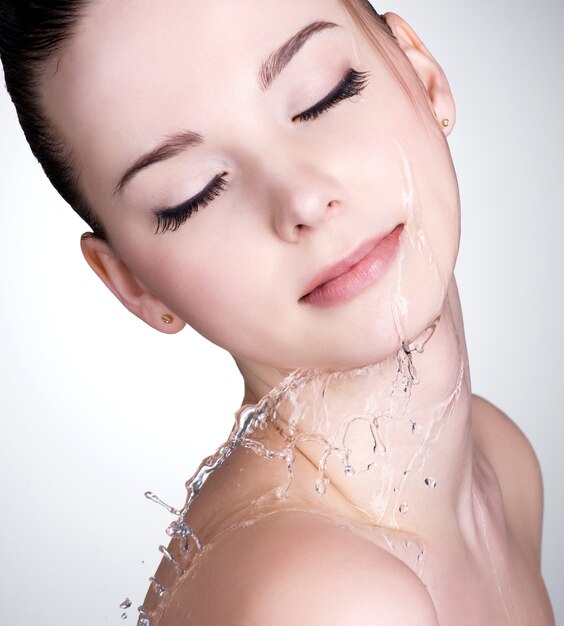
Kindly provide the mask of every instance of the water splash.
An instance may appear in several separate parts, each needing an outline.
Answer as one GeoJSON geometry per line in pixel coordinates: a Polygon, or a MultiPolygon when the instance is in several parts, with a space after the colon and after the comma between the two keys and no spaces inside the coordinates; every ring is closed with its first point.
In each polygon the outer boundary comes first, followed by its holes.
{"type": "MultiPolygon", "coordinates": [[[[327,485],[325,474],[330,457],[335,457],[343,464],[343,473],[348,476],[375,471],[379,464],[374,460],[363,470],[356,470],[350,462],[350,450],[347,446],[347,439],[350,429],[356,422],[363,421],[369,426],[372,443],[372,452],[376,455],[384,455],[388,449],[379,432],[380,421],[391,417],[394,398],[401,395],[402,413],[408,405],[412,386],[419,383],[416,370],[413,363],[413,352],[423,352],[424,346],[433,334],[438,318],[415,343],[403,343],[397,354],[397,374],[384,412],[371,410],[344,416],[340,443],[332,442],[322,434],[313,432],[301,432],[294,435],[304,407],[298,404],[299,393],[309,384],[322,386],[320,396],[326,401],[330,385],[350,377],[366,378],[373,371],[371,366],[351,371],[297,370],[289,375],[256,405],[245,405],[236,413],[235,424],[229,437],[215,453],[204,459],[194,474],[185,484],[187,495],[184,507],[179,510],[167,504],[152,492],[146,492],[145,496],[177,517],[168,527],[167,534],[172,537],[190,537],[196,541],[199,551],[203,548],[192,530],[186,523],[186,517],[193,503],[212,474],[220,469],[237,448],[243,447],[266,459],[278,459],[287,466],[287,481],[279,492],[281,498],[285,497],[291,484],[295,448],[307,442],[318,444],[324,451],[319,462],[316,489],[318,493],[324,493],[327,485]],[[289,426],[284,432],[286,445],[281,451],[268,447],[251,436],[269,422],[274,423],[278,417],[283,404],[289,426]]],[[[167,559],[175,562],[169,552],[161,545],[160,550],[167,559]]],[[[324,409],[328,412],[326,403],[324,409]]]]}
{"type": "MultiPolygon", "coordinates": [[[[410,521],[415,514],[416,505],[403,490],[411,476],[430,489],[436,488],[436,479],[417,475],[430,444],[437,439],[442,428],[449,420],[460,391],[464,366],[460,367],[459,376],[450,394],[426,423],[423,418],[414,419],[410,407],[413,387],[419,384],[419,377],[413,357],[423,352],[440,320],[438,318],[413,342],[403,341],[396,355],[395,370],[391,368],[382,374],[375,365],[350,371],[300,370],[293,372],[255,405],[245,405],[235,414],[235,422],[229,437],[214,453],[203,460],[194,474],[186,483],[186,500],[181,510],[168,505],[152,492],[145,493],[146,498],[162,507],[177,518],[167,528],[167,536],[179,539],[181,550],[172,552],[162,545],[159,550],[165,559],[176,568],[178,581],[187,573],[195,556],[206,548],[190,524],[190,510],[209,479],[240,448],[249,450],[261,458],[280,462],[286,471],[286,480],[276,489],[275,496],[280,500],[287,499],[294,477],[294,462],[297,450],[316,448],[317,473],[312,487],[321,498],[326,494],[336,474],[332,471],[330,480],[327,475],[330,459],[334,460],[342,466],[341,476],[348,481],[376,474],[380,492],[374,494],[373,520],[377,526],[386,518],[388,529],[400,528],[395,515],[410,521]],[[396,476],[386,473],[390,455],[389,438],[402,429],[414,446],[414,452],[396,476]],[[364,405],[353,410],[347,405],[340,404],[338,392],[346,383],[348,391],[356,385],[364,405]],[[278,449],[265,444],[259,434],[271,425],[281,435],[282,447],[278,449]],[[384,374],[389,375],[387,391],[382,384],[375,393],[362,393],[373,385],[375,375],[380,382],[384,374]],[[366,447],[365,456],[360,458],[352,442],[358,442],[358,429],[366,434],[360,438],[366,447]],[[341,428],[330,436],[323,433],[325,423],[341,424],[341,428]]],[[[410,541],[401,545],[394,539],[390,541],[391,550],[417,573],[423,572],[425,547],[421,542],[410,541]]],[[[152,577],[151,586],[159,598],[171,592],[152,577]]],[[[150,614],[141,613],[140,619],[153,619],[152,607],[150,614]]],[[[138,626],[148,626],[141,620],[138,626]]],[[[247,519],[240,524],[251,524],[247,519]]]]}

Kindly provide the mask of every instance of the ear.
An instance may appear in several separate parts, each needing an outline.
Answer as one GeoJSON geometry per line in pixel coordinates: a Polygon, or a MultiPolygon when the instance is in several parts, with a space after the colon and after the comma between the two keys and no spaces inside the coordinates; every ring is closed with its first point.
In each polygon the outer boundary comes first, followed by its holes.
{"type": "Polygon", "coordinates": [[[170,310],[147,289],[136,277],[122,260],[116,256],[114,252],[107,242],[95,236],[91,233],[84,233],[81,238],[81,250],[88,264],[109,289],[128,310],[157,330],[170,334],[178,332],[184,328],[185,322],[178,317],[170,314],[170,310]],[[163,315],[173,319],[170,323],[163,322],[163,315]]]}
{"type": "Polygon", "coordinates": [[[408,58],[422,83],[428,97],[429,104],[439,124],[444,120],[448,120],[448,126],[440,126],[447,137],[452,130],[456,120],[456,111],[453,96],[445,74],[440,66],[412,28],[397,14],[389,12],[383,16],[396,37],[401,48],[408,58]]]}

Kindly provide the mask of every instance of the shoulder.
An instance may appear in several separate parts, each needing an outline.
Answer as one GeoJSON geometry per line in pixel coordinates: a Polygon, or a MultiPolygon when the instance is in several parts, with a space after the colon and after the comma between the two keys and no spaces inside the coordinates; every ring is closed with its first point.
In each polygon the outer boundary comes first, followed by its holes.
{"type": "Polygon", "coordinates": [[[541,468],[533,447],[523,432],[511,418],[490,402],[479,396],[472,395],[472,413],[474,441],[480,448],[494,469],[500,485],[509,525],[514,529],[515,534],[529,546],[536,560],[540,559],[543,507],[543,486],[541,468]]]}
{"type": "MultiPolygon", "coordinates": [[[[169,623],[178,626],[188,626],[205,623],[210,626],[217,624],[287,626],[307,624],[313,626],[338,623],[342,626],[397,626],[437,626],[438,622],[432,601],[423,583],[407,566],[384,550],[327,520],[313,514],[296,512],[281,512],[269,516],[235,533],[226,541],[214,548],[211,554],[215,565],[209,564],[188,593],[175,600],[176,607],[187,602],[192,608],[190,620],[182,622],[174,618],[169,623]]],[[[179,614],[188,615],[185,609],[179,614]]]]}
{"type": "Polygon", "coordinates": [[[343,626],[404,625],[436,626],[437,622],[434,608],[426,588],[416,575],[402,562],[372,543],[330,522],[319,520],[308,514],[301,516],[294,514],[291,519],[280,514],[265,524],[261,532],[261,541],[268,557],[262,564],[264,568],[258,580],[261,590],[249,607],[250,623],[279,625],[302,624],[306,623],[312,626],[338,623],[343,626]],[[271,621],[271,615],[278,615],[277,620],[271,621]]]}

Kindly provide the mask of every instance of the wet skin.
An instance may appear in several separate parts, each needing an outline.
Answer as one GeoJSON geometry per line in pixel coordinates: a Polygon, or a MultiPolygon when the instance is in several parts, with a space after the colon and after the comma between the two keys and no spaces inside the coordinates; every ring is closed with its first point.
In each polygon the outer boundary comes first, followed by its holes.
{"type": "MultiPolygon", "coordinates": [[[[345,478],[339,463],[327,465],[328,492],[319,498],[312,486],[324,450],[306,443],[296,446],[295,477],[287,502],[267,497],[285,478],[277,466],[242,449],[214,476],[192,509],[190,522],[208,548],[183,578],[165,561],[156,578],[170,591],[161,598],[151,588],[145,609],[155,612],[151,624],[327,623],[327,619],[356,624],[553,624],[551,610],[539,570],[542,488],[535,455],[518,429],[493,406],[472,397],[460,305],[453,273],[459,241],[459,189],[446,138],[455,124],[454,102],[442,70],[410,27],[395,14],[387,17],[400,45],[378,31],[378,52],[337,0],[194,1],[172,0],[157,7],[147,0],[101,1],[90,5],[79,29],[46,76],[45,107],[73,152],[87,197],[108,231],[109,242],[86,238],[81,245],[88,263],[129,310],[160,331],[177,332],[186,322],[233,355],[245,379],[245,402],[255,403],[295,368],[350,369],[375,363],[373,384],[364,396],[345,383],[327,404],[323,422],[305,409],[294,426],[300,433],[318,432],[336,441],[343,426],[343,406],[352,411],[372,399],[388,398],[397,372],[397,352],[441,319],[425,350],[414,357],[420,382],[404,406],[399,398],[388,417],[381,471],[345,478]],[[399,226],[402,234],[384,269],[340,277],[338,297],[305,298],[316,279],[399,226]],[[332,25],[317,30],[266,89],[268,71],[258,72],[268,55],[303,29],[322,23],[332,25]],[[390,483],[419,457],[438,486],[430,490],[409,474],[399,490],[409,508],[399,515],[390,483]],[[132,173],[140,157],[180,132],[185,146],[132,173]],[[315,116],[303,114],[338,90],[342,97],[315,116]],[[185,220],[179,205],[198,195],[198,210],[185,220]],[[425,545],[424,564],[411,550],[425,545]],[[173,312],[173,324],[163,325],[162,314],[173,312]],[[438,436],[424,438],[443,420],[438,436]],[[404,429],[412,420],[421,430],[404,429]]],[[[283,446],[287,434],[272,424],[261,434],[269,446],[283,446]]],[[[366,433],[358,430],[346,441],[355,456],[366,454],[366,433]]]]}
{"type": "MultiPolygon", "coordinates": [[[[519,428],[498,409],[480,397],[472,396],[469,403],[459,401],[450,424],[431,452],[436,458],[439,447],[446,458],[429,462],[423,473],[414,472],[414,480],[403,485],[400,500],[410,502],[409,515],[375,519],[366,496],[387,472],[407,466],[398,461],[406,451],[410,457],[419,444],[411,435],[388,442],[387,454],[379,458],[378,472],[344,478],[341,464],[329,465],[330,486],[322,497],[314,491],[320,454],[304,447],[296,456],[293,481],[287,500],[279,500],[274,493],[286,481],[284,464],[276,460],[264,460],[242,449],[214,477],[190,511],[189,523],[204,545],[210,546],[201,553],[192,551],[189,570],[182,578],[165,558],[155,578],[172,593],[163,600],[151,587],[144,606],[159,624],[195,623],[223,623],[230,618],[233,597],[249,623],[318,623],[307,611],[328,600],[356,569],[373,565],[386,576],[371,578],[371,594],[380,604],[396,597],[398,603],[411,602],[409,615],[392,615],[388,623],[379,612],[377,623],[450,624],[554,624],[550,603],[540,572],[540,544],[542,520],[542,481],[535,453],[519,428]],[[298,572],[315,581],[308,606],[301,606],[297,616],[282,609],[293,603],[306,584],[298,572]],[[417,594],[423,591],[437,614],[425,622],[426,604],[417,594]],[[471,447],[467,455],[452,444],[470,427],[463,445],[471,447]],[[436,479],[436,488],[422,487],[420,478],[430,472],[436,479]],[[413,573],[424,586],[414,587],[408,575],[413,573]],[[447,506],[449,489],[454,486],[456,498],[447,506]],[[459,479],[467,460],[469,464],[465,480],[459,479]],[[316,588],[327,589],[327,595],[317,596],[316,588]],[[224,604],[212,601],[215,596],[228,599],[224,604]],[[255,605],[258,588],[264,600],[255,605]],[[280,622],[273,617],[280,610],[280,622]]],[[[424,380],[426,367],[436,368],[435,357],[444,358],[444,351],[433,352],[431,340],[417,363],[419,379],[424,380]]],[[[277,423],[258,439],[273,449],[282,450],[286,442],[277,423]]],[[[181,563],[183,552],[178,542],[173,541],[168,549],[181,563]]],[[[354,606],[363,587],[359,582],[356,593],[342,601],[354,606]]],[[[435,338],[441,342],[450,340],[438,330],[435,338]]],[[[458,300],[454,285],[451,299],[458,300]]],[[[355,442],[353,451],[363,444],[355,442]]]]}

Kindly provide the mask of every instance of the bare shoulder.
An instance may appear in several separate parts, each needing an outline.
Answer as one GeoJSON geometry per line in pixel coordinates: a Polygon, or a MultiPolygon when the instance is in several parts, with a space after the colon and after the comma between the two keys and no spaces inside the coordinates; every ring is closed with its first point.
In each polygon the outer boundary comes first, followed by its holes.
{"type": "Polygon", "coordinates": [[[289,626],[306,624],[313,626],[338,623],[342,626],[393,626],[438,626],[435,610],[426,588],[420,580],[405,564],[377,546],[322,517],[314,514],[296,512],[279,512],[234,532],[210,553],[209,562],[187,589],[179,588],[171,610],[166,612],[158,626],[185,626],[230,624],[234,626],[289,626]]]}
{"type": "Polygon", "coordinates": [[[518,537],[528,545],[536,561],[540,559],[543,508],[543,485],[540,465],[533,447],[523,432],[511,418],[490,402],[479,396],[472,395],[472,414],[474,439],[494,469],[500,484],[508,520],[518,537]]]}

